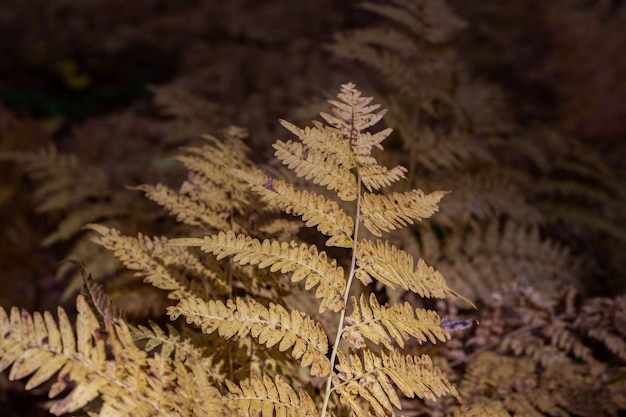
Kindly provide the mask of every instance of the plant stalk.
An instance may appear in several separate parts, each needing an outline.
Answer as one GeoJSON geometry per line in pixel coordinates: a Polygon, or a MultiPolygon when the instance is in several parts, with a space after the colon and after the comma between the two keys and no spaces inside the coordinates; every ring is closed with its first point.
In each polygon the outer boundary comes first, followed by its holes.
{"type": "MultiPolygon", "coordinates": [[[[345,292],[343,297],[344,305],[347,305],[349,295],[356,268],[356,259],[358,236],[360,221],[361,180],[358,177],[357,186],[357,203],[353,236],[352,256],[349,277],[347,283],[345,292]]],[[[330,374],[327,380],[323,406],[322,407],[321,417],[325,417],[331,393],[332,393],[332,375],[337,354],[342,334],[346,311],[346,308],[341,310],[337,333],[333,347],[330,360],[330,374]]]]}

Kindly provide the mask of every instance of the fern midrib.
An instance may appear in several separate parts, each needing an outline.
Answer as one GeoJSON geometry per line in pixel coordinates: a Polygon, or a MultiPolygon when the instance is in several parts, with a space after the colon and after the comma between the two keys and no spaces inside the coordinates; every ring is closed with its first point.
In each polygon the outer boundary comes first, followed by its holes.
{"type": "MultiPolygon", "coordinates": [[[[356,270],[356,264],[358,235],[360,223],[360,218],[361,186],[361,179],[359,175],[357,178],[357,196],[355,220],[354,224],[353,241],[351,264],[349,276],[343,298],[343,302],[346,307],[352,282],[354,278],[356,270]]],[[[326,385],[326,390],[322,410],[321,417],[325,417],[331,393],[333,391],[332,380],[332,375],[341,339],[344,329],[344,324],[346,312],[346,308],[343,308],[341,311],[337,329],[338,329],[330,359],[330,374],[328,377],[326,385]]]]}

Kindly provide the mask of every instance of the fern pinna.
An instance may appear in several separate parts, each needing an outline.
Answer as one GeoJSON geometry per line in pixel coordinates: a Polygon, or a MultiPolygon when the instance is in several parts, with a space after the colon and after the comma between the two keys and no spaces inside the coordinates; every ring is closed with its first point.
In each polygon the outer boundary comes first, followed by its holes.
{"type": "MultiPolygon", "coordinates": [[[[350,84],[343,85],[330,113],[320,113],[326,124],[317,121],[303,129],[283,120],[281,124],[299,139],[275,142],[275,156],[298,176],[322,187],[318,191],[300,190],[294,183],[265,174],[251,164],[237,162],[236,158],[216,158],[199,168],[200,158],[187,159],[196,172],[184,188],[214,186],[217,191],[206,193],[232,199],[227,205],[214,200],[223,221],[213,222],[209,201],[202,203],[201,193],[184,195],[161,187],[141,186],[141,190],[179,216],[180,221],[202,228],[207,236],[171,239],[122,236],[118,231],[97,224],[90,227],[101,235],[96,241],[114,252],[124,265],[139,272],[152,285],[168,291],[175,304],[167,308],[169,319],[183,318],[206,334],[239,341],[254,340],[271,354],[263,356],[257,348],[249,350],[250,370],[245,378],[227,377],[217,369],[200,337],[182,340],[174,330],[167,334],[158,327],[133,329],[120,317],[113,317],[105,307],[100,324],[81,295],[79,299],[76,339],[64,312],[59,309],[59,327],[50,314],[31,316],[16,309],[0,315],[2,369],[12,366],[10,378],[20,378],[35,372],[26,388],[37,386],[58,372],[58,381],[50,388],[51,397],[73,384],[70,393],[51,409],[57,414],[77,410],[99,396],[101,408],[88,408],[94,416],[206,416],[210,415],[265,416],[385,415],[402,408],[398,391],[410,398],[434,399],[449,394],[459,398],[457,391],[428,355],[406,355],[400,350],[411,337],[420,342],[444,342],[450,337],[436,312],[403,304],[381,305],[374,294],[355,294],[355,278],[366,286],[374,281],[393,289],[398,287],[425,297],[445,298],[457,296],[438,271],[381,238],[382,234],[434,215],[445,192],[424,193],[420,190],[384,193],[379,191],[404,178],[407,169],[397,166],[390,169],[378,164],[371,152],[392,132],[389,128],[373,133],[368,130],[386,114],[350,84]],[[254,217],[245,207],[255,205],[264,215],[275,209],[300,217],[307,227],[316,228],[336,254],[346,250],[347,268],[311,243],[251,236],[253,227],[228,217],[233,208],[254,217]],[[304,284],[317,301],[319,316],[286,306],[281,295],[267,297],[263,291],[242,291],[233,278],[248,276],[252,265],[260,276],[267,272],[304,284]],[[276,361],[286,351],[310,376],[284,367],[254,366],[252,362],[267,358],[276,361]],[[242,197],[240,186],[243,182],[259,195],[260,201],[242,197]],[[211,181],[210,171],[217,168],[232,180],[211,181]],[[312,377],[326,378],[325,389],[315,390],[312,377]],[[206,275],[199,287],[192,277],[206,275]],[[144,351],[135,342],[149,339],[144,351]],[[229,267],[220,267],[219,260],[230,259],[229,267]],[[147,353],[161,344],[161,353],[147,353]],[[197,247],[209,258],[196,258],[199,254],[197,247]],[[374,239],[358,237],[368,232],[374,239]],[[322,317],[339,312],[328,321],[322,317]],[[229,194],[226,185],[237,189],[229,194]]],[[[281,236],[293,236],[294,229],[283,224],[281,236]]]]}

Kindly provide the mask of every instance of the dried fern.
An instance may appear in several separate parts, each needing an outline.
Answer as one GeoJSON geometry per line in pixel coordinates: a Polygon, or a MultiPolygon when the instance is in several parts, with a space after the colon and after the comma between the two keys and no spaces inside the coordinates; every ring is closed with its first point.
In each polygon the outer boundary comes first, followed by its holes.
{"type": "Polygon", "coordinates": [[[4,370],[10,366],[9,379],[20,379],[31,375],[25,387],[29,391],[56,376],[55,382],[48,388],[51,399],[63,393],[63,398],[54,402],[50,410],[54,414],[59,415],[83,409],[98,396],[101,400],[99,415],[118,416],[191,416],[200,411],[206,415],[223,413],[223,408],[218,391],[209,384],[205,371],[200,367],[189,368],[174,362],[167,356],[156,354],[150,357],[136,346],[127,325],[123,320],[107,317],[105,323],[105,332],[101,331],[98,321],[83,297],[79,296],[77,302],[78,313],[75,333],[65,311],[59,307],[57,321],[49,312],[32,314],[13,308],[8,314],[0,307],[0,330],[3,336],[0,346],[0,369],[4,370]]]}
{"type": "MultiPolygon", "coordinates": [[[[352,217],[332,198],[312,190],[302,191],[287,181],[271,177],[259,171],[224,164],[224,171],[245,182],[270,206],[276,206],[286,213],[302,218],[308,227],[314,227],[328,238],[326,245],[352,249],[352,263],[346,279],[343,268],[313,245],[269,239],[261,240],[231,231],[201,238],[173,239],[171,245],[198,247],[220,259],[228,257],[236,264],[251,265],[290,275],[293,282],[304,281],[306,291],[316,286],[315,297],[320,298],[319,311],[331,310],[340,312],[336,341],[330,352],[327,345],[318,345],[326,337],[321,325],[301,311],[288,311],[273,302],[267,307],[251,299],[206,302],[197,298],[185,298],[169,310],[172,319],[181,315],[207,333],[217,331],[225,338],[250,335],[266,346],[278,345],[280,352],[293,347],[292,355],[315,376],[329,377],[321,411],[326,414],[331,394],[335,392],[358,415],[366,415],[368,409],[380,414],[401,406],[391,382],[406,395],[430,398],[456,392],[441,372],[425,363],[429,358],[404,357],[393,347],[394,341],[401,346],[410,336],[420,341],[445,341],[447,336],[435,311],[414,310],[407,305],[380,306],[372,294],[368,304],[348,296],[354,277],[366,283],[376,280],[385,285],[398,285],[427,297],[447,297],[458,295],[448,288],[440,274],[420,260],[415,267],[411,256],[381,241],[358,240],[360,225],[378,237],[388,230],[399,228],[432,215],[445,192],[425,193],[419,190],[385,195],[374,192],[404,177],[405,169],[399,166],[390,170],[378,164],[371,152],[392,132],[389,128],[372,134],[367,130],[386,114],[350,84],[345,84],[329,112],[321,114],[327,125],[317,122],[303,130],[284,120],[280,123],[298,137],[298,141],[278,141],[275,146],[277,158],[297,175],[336,194],[337,199],[355,204],[356,216],[352,217]],[[350,354],[351,359],[348,363],[338,346],[342,336],[358,349],[350,354]],[[368,390],[354,391],[351,387],[380,379],[382,385],[373,386],[368,390]],[[364,345],[363,338],[393,350],[371,350],[364,345]],[[362,359],[367,365],[368,378],[361,373],[362,359]],[[353,311],[344,323],[346,310],[351,307],[353,311]],[[426,385],[414,384],[425,379],[431,381],[426,385]],[[338,358],[337,373],[331,368],[338,358]],[[294,328],[294,320],[301,324],[294,328]]],[[[249,392],[272,391],[273,382],[264,377],[245,383],[249,392]]],[[[250,410],[264,409],[263,402],[272,400],[269,394],[254,407],[250,404],[250,410]]]]}
{"type": "Polygon", "coordinates": [[[493,405],[499,404],[513,415],[548,416],[557,414],[569,416],[616,416],[626,410],[626,380],[623,375],[625,344],[621,323],[625,318],[624,297],[577,300],[577,292],[571,289],[563,291],[559,302],[546,300],[538,293],[529,288],[518,286],[503,291],[495,301],[493,310],[481,318],[481,325],[465,346],[473,352],[462,360],[468,363],[459,391],[466,398],[493,405]]]}
{"type": "MultiPolygon", "coordinates": [[[[91,223],[88,228],[96,232],[95,242],[113,252],[122,264],[176,302],[166,310],[172,321],[180,317],[201,331],[204,338],[181,338],[177,330],[164,331],[158,326],[129,328],[121,317],[112,317],[113,310],[99,288],[87,286],[107,332],[101,335],[96,317],[79,297],[78,354],[85,354],[92,369],[72,372],[69,379],[77,384],[69,396],[51,409],[56,413],[78,410],[97,397],[103,399],[98,415],[140,415],[153,416],[166,410],[172,415],[205,415],[229,410],[234,415],[339,415],[350,412],[357,416],[384,415],[402,407],[399,394],[432,400],[450,394],[460,399],[454,386],[427,355],[405,355],[400,349],[412,338],[417,344],[444,342],[450,337],[437,312],[404,304],[380,304],[373,292],[369,297],[350,295],[355,277],[364,284],[375,281],[390,288],[400,287],[423,297],[445,298],[457,296],[438,271],[388,242],[358,237],[361,232],[377,236],[432,216],[445,192],[426,193],[420,190],[382,194],[389,185],[403,179],[407,169],[397,166],[389,169],[379,164],[372,151],[392,132],[389,128],[376,132],[369,131],[386,113],[349,83],[343,85],[329,113],[320,113],[327,124],[317,122],[303,130],[286,121],[280,122],[298,139],[275,144],[276,157],[298,176],[326,190],[301,190],[294,183],[265,174],[248,161],[243,143],[231,134],[223,143],[209,136],[207,145],[185,149],[179,159],[191,172],[179,191],[160,185],[137,187],[203,236],[179,238],[126,236],[114,228],[91,223]],[[338,321],[321,321],[299,308],[286,309],[282,295],[290,293],[288,286],[302,282],[303,295],[317,300],[318,313],[339,312],[338,321]],[[313,244],[296,241],[294,223],[276,217],[276,210],[301,218],[307,227],[317,229],[326,239],[328,250],[344,257],[337,260],[313,244]],[[326,380],[326,390],[307,391],[290,365],[291,361],[305,371],[306,381],[315,376],[326,380]],[[214,344],[216,337],[230,341],[225,349],[214,344]],[[129,393],[113,395],[128,384],[129,393]],[[343,339],[352,346],[346,350],[339,344],[343,339]],[[327,334],[335,337],[332,347],[327,334]],[[246,368],[234,371],[236,364],[246,368]]],[[[41,368],[27,388],[51,378],[64,365],[58,360],[52,368],[37,359],[50,359],[53,353],[38,353],[30,365],[22,365],[23,352],[7,347],[0,364],[14,365],[9,377],[17,379],[41,368]]],[[[63,345],[53,347],[74,358],[74,343],[67,320],[63,317],[63,345]]],[[[15,309],[6,325],[15,328],[30,326],[16,322],[20,316],[15,309]]],[[[44,320],[36,317],[34,328],[42,328],[44,320]]],[[[68,380],[61,369],[61,381],[68,380]]]]}

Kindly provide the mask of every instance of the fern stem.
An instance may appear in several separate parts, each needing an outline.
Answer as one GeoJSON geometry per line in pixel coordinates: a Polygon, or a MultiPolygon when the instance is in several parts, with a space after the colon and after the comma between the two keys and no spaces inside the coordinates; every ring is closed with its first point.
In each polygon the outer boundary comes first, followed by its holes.
{"type": "MultiPolygon", "coordinates": [[[[360,221],[361,184],[361,180],[359,176],[357,183],[357,199],[354,230],[353,235],[353,239],[352,256],[349,276],[343,298],[344,304],[347,306],[348,299],[352,283],[355,273],[358,236],[360,221]]],[[[332,389],[332,375],[337,354],[343,330],[346,308],[341,310],[337,333],[333,347],[330,360],[330,374],[328,377],[326,385],[326,390],[322,410],[321,417],[325,417],[332,389]]]]}

